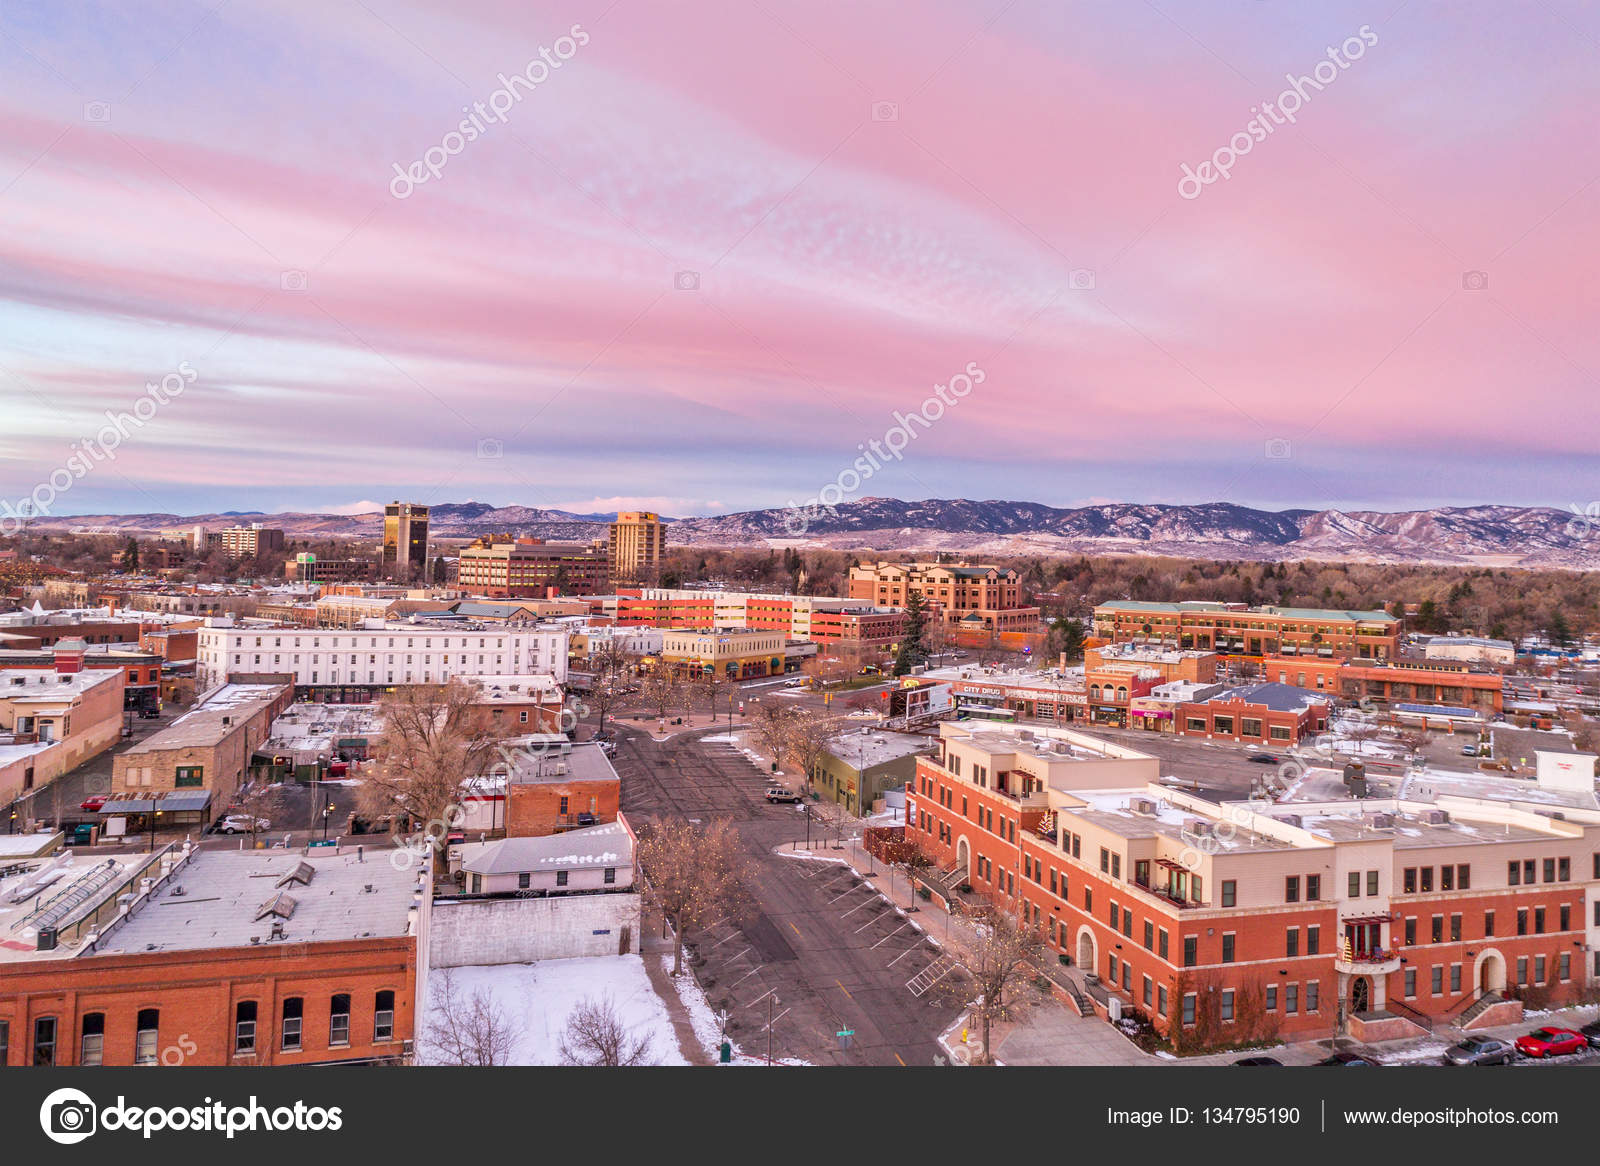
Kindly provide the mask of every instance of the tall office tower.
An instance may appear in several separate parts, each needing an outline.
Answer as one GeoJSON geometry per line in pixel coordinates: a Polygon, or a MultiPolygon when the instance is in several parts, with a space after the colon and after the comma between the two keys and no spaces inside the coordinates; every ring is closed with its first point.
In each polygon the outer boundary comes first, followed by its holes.
{"type": "Polygon", "coordinates": [[[385,506],[383,541],[383,566],[386,577],[398,580],[428,581],[431,571],[431,563],[428,554],[429,507],[418,504],[400,503],[396,501],[385,506]]]}
{"type": "Polygon", "coordinates": [[[613,586],[620,582],[655,582],[666,545],[666,527],[658,514],[647,512],[621,512],[609,528],[608,559],[613,586]]]}

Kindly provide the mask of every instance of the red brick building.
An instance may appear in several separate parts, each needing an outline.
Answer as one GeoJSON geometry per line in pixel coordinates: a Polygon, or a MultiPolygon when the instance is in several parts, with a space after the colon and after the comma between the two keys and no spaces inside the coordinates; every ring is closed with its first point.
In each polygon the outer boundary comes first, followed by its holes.
{"type": "Polygon", "coordinates": [[[1171,603],[1124,600],[1099,604],[1094,611],[1094,635],[1105,640],[1211,650],[1229,656],[1257,657],[1281,655],[1312,659],[1387,659],[1396,655],[1403,621],[1383,611],[1346,611],[1327,609],[1260,607],[1204,601],[1171,603]]]}
{"type": "Polygon", "coordinates": [[[1564,821],[1518,805],[1516,788],[1487,782],[1450,798],[1447,809],[1422,795],[1352,802],[1329,771],[1310,771],[1297,801],[1219,805],[1160,784],[1155,758],[1065,731],[946,722],[938,757],[920,759],[908,796],[907,837],[940,868],[925,881],[945,897],[969,892],[1028,918],[1077,970],[1091,996],[1145,1016],[1155,1030],[1186,1049],[1325,1036],[1339,1030],[1369,1041],[1419,1033],[1419,1017],[1469,1028],[1514,1021],[1528,1008],[1574,1002],[1600,977],[1596,935],[1600,927],[1600,807],[1589,790],[1546,788],[1539,795],[1563,805],[1564,821]]]}
{"type": "Polygon", "coordinates": [[[50,915],[0,941],[0,1065],[269,1065],[402,1062],[411,1057],[415,1011],[416,943],[423,912],[415,872],[400,871],[376,854],[364,862],[347,850],[316,854],[220,851],[132,856],[95,863],[78,881],[88,886],[102,868],[110,873],[72,912],[50,915]],[[126,915],[119,917],[118,896],[134,894],[126,915]],[[156,880],[148,890],[140,888],[144,876],[156,880]]]}
{"type": "Polygon", "coordinates": [[[1275,682],[1231,688],[1204,700],[1185,702],[1175,711],[1176,732],[1182,735],[1286,749],[1327,730],[1332,704],[1331,698],[1275,682]]]}
{"type": "Polygon", "coordinates": [[[520,751],[514,741],[506,755],[511,762],[504,786],[505,833],[508,837],[549,835],[572,829],[616,821],[620,808],[620,779],[598,742],[572,743],[559,734],[544,738],[531,738],[520,751]]]}
{"type": "Polygon", "coordinates": [[[1025,605],[1020,578],[1017,571],[990,566],[960,564],[882,562],[850,568],[849,598],[869,601],[881,607],[904,607],[912,593],[918,593],[931,610],[936,611],[951,636],[961,642],[979,642],[1008,635],[1031,636],[1040,631],[1040,609],[1025,605]]]}

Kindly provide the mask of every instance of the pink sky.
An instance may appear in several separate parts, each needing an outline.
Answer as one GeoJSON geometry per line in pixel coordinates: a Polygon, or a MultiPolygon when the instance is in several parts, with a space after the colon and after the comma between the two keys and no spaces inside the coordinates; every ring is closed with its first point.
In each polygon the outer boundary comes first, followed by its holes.
{"type": "Polygon", "coordinates": [[[1595,121],[1600,16],[1554,0],[1503,21],[1489,3],[1101,3],[782,3],[766,0],[364,3],[12,5],[0,38],[0,498],[23,498],[151,382],[187,361],[196,380],[56,500],[54,511],[331,508],[392,497],[612,510],[620,499],[686,515],[806,500],[950,375],[975,361],[986,380],[855,495],[1015,498],[1067,505],[1093,498],[1381,508],[1472,502],[1586,503],[1595,493],[1600,138],[1595,121]],[[1177,186],[1284,89],[1366,25],[1376,42],[1196,199],[1177,186]],[[588,41],[403,201],[388,184],[492,93],[578,25],[588,41]]]}

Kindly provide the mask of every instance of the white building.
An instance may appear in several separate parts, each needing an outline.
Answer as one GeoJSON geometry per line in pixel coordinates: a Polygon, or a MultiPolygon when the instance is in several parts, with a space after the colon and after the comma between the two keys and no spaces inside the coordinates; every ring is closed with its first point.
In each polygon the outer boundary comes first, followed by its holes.
{"type": "Polygon", "coordinates": [[[214,619],[198,631],[197,685],[203,691],[225,682],[230,674],[291,674],[297,687],[380,686],[444,683],[453,677],[542,675],[562,684],[567,674],[567,631],[557,628],[470,627],[373,621],[359,629],[310,629],[285,626],[240,626],[214,619]]]}

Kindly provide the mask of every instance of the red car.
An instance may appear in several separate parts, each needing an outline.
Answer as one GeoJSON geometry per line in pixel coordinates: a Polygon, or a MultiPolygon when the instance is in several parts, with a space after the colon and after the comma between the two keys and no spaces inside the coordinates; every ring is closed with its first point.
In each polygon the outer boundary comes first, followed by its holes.
{"type": "Polygon", "coordinates": [[[1587,1040],[1583,1035],[1573,1030],[1561,1028],[1541,1028],[1516,1039],[1515,1046],[1518,1052],[1528,1057],[1543,1057],[1572,1054],[1587,1049],[1587,1040]]]}
{"type": "Polygon", "coordinates": [[[108,795],[92,795],[80,804],[80,810],[87,813],[95,813],[100,811],[102,807],[108,799],[108,795]]]}

